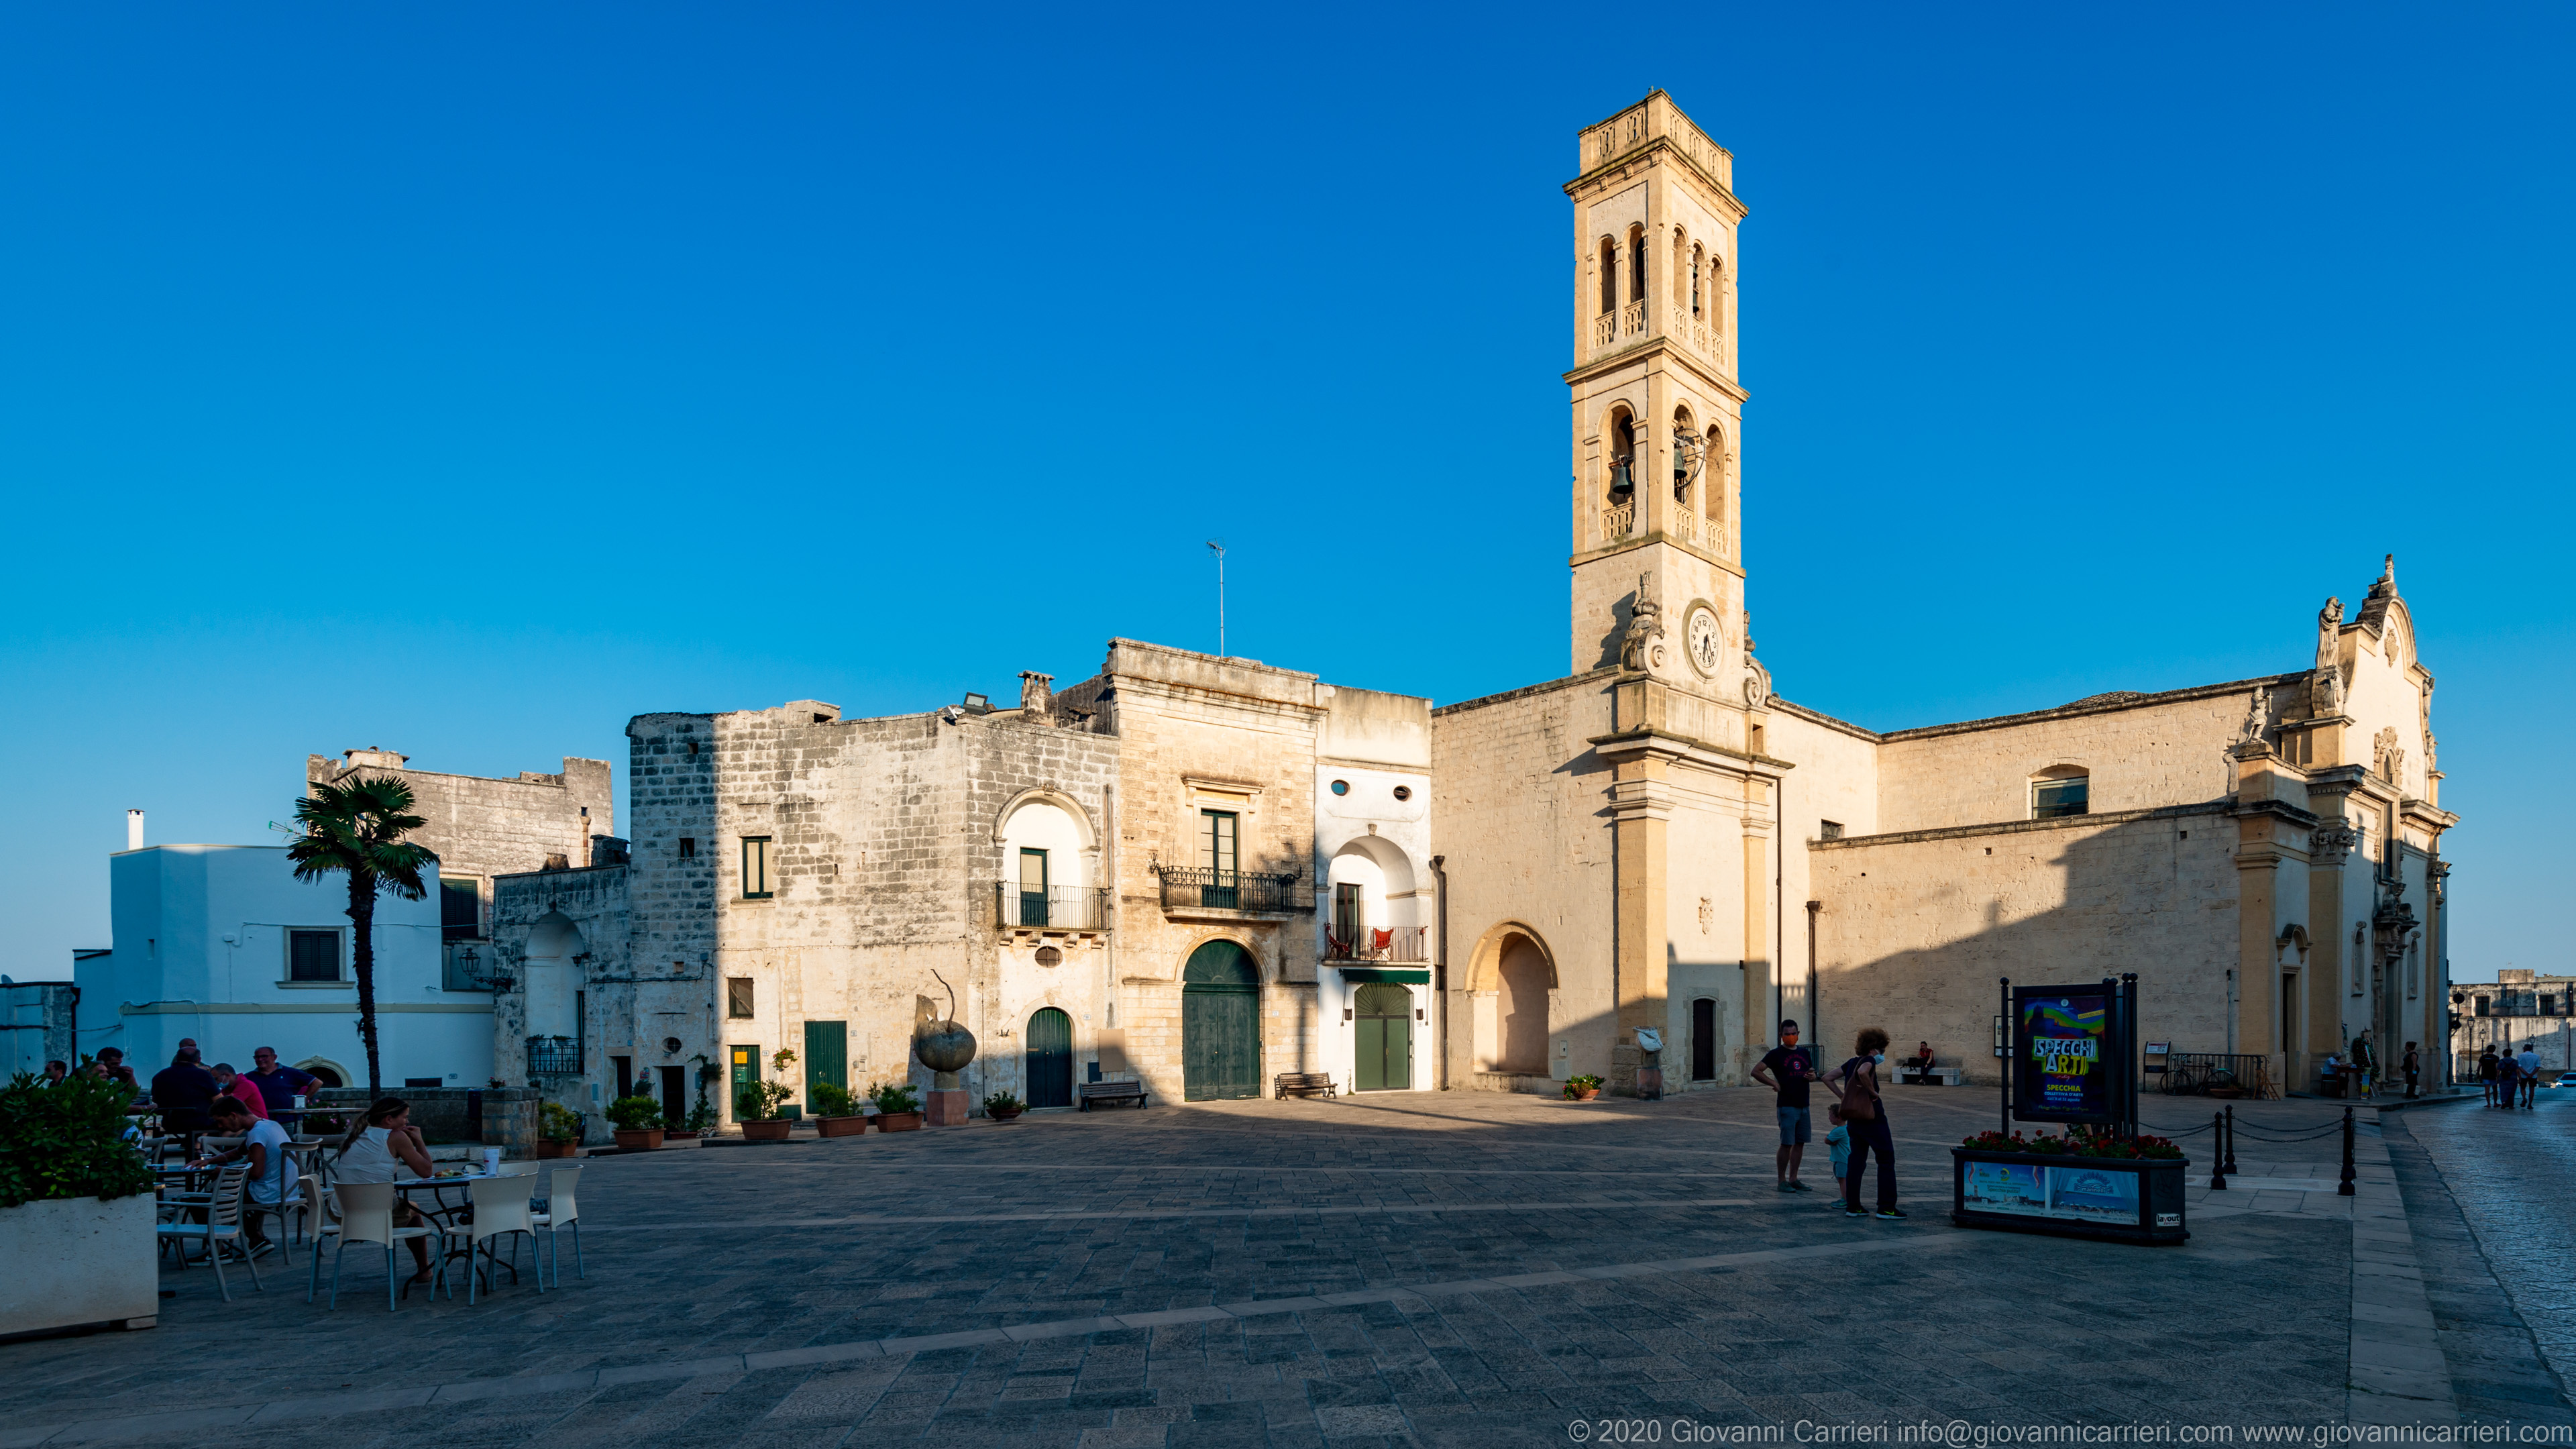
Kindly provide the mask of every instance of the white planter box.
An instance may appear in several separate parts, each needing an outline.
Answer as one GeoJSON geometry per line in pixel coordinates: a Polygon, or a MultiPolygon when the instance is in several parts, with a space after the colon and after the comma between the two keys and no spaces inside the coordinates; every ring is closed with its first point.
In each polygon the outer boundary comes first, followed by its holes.
{"type": "Polygon", "coordinates": [[[158,1312],[158,1269],[153,1195],[147,1193],[108,1201],[91,1198],[42,1200],[0,1210],[0,1262],[10,1266],[0,1277],[0,1335],[108,1322],[123,1328],[153,1327],[158,1312]]]}

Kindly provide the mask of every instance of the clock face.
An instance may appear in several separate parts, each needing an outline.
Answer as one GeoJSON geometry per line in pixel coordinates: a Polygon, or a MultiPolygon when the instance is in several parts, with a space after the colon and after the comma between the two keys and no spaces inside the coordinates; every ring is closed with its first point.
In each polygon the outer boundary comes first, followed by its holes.
{"type": "Polygon", "coordinates": [[[1712,673],[1717,668],[1724,641],[1714,612],[1704,607],[1694,611],[1687,626],[1686,639],[1691,660],[1704,673],[1712,673]]]}

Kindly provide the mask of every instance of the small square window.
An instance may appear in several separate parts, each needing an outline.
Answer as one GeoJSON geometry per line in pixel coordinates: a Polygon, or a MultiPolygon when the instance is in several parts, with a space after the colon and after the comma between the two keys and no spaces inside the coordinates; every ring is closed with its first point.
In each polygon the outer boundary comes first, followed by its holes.
{"type": "Polygon", "coordinates": [[[1824,840],[1838,840],[1844,838],[1845,826],[1840,822],[1825,820],[1820,822],[1820,838],[1824,840]]]}
{"type": "Polygon", "coordinates": [[[755,1014],[754,980],[750,978],[727,978],[727,1014],[729,1019],[751,1019],[755,1014]]]}
{"type": "Polygon", "coordinates": [[[2080,816],[2088,813],[2089,777],[2084,774],[2065,777],[2040,778],[2032,782],[2032,818],[2040,820],[2080,816]]]}
{"type": "Polygon", "coordinates": [[[341,936],[337,930],[299,930],[289,932],[289,980],[300,982],[337,982],[341,980],[340,952],[341,936]]]}
{"type": "Polygon", "coordinates": [[[695,839],[690,837],[679,837],[678,842],[678,858],[686,860],[695,859],[697,855],[697,843],[695,839]]]}
{"type": "Polygon", "coordinates": [[[742,896],[748,899],[764,899],[773,896],[770,872],[771,837],[744,837],[742,844],[742,896]]]}

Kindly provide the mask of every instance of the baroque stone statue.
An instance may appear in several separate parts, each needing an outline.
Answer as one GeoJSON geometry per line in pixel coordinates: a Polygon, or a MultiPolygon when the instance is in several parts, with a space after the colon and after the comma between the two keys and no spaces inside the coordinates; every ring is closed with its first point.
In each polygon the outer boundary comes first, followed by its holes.
{"type": "Polygon", "coordinates": [[[1651,641],[1661,638],[1664,632],[1660,618],[1661,608],[1650,595],[1651,575],[1641,573],[1631,612],[1631,618],[1623,640],[1621,658],[1622,667],[1633,670],[1646,670],[1650,662],[1648,651],[1651,641]]]}
{"type": "Polygon", "coordinates": [[[2343,702],[2343,689],[2339,661],[2339,635],[2344,611],[2339,599],[2331,596],[2319,613],[2316,661],[2312,684],[2312,712],[2319,717],[2340,714],[2343,702]]]}
{"type": "Polygon", "coordinates": [[[2258,741],[2262,738],[2268,719],[2269,705],[2269,689],[2258,685],[2252,692],[2248,713],[2240,725],[2239,742],[2251,743],[2258,741]]]}

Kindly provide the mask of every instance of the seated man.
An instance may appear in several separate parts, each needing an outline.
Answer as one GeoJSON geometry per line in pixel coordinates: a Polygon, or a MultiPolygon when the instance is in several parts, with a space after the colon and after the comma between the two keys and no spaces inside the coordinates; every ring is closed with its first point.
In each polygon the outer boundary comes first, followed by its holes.
{"type": "Polygon", "coordinates": [[[256,1120],[269,1120],[270,1114],[258,1085],[238,1074],[230,1063],[218,1063],[211,1069],[221,1096],[240,1100],[256,1120]]]}
{"type": "MultiPolygon", "coordinates": [[[[255,1117],[248,1106],[236,1097],[224,1096],[214,1100],[211,1114],[218,1132],[225,1135],[242,1134],[242,1145],[207,1158],[199,1165],[212,1165],[244,1159],[250,1169],[245,1186],[250,1201],[268,1208],[278,1204],[286,1191],[286,1179],[293,1172],[285,1148],[290,1140],[283,1127],[271,1120],[255,1117]]],[[[263,1216],[245,1213],[244,1226],[248,1254],[255,1256],[271,1251],[275,1246],[263,1237],[263,1216]]]]}

